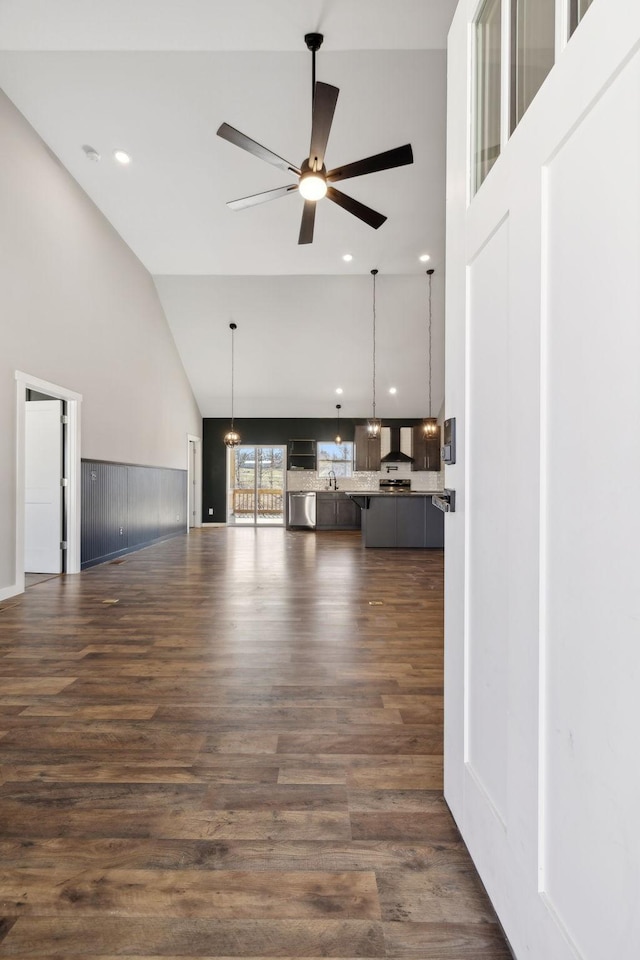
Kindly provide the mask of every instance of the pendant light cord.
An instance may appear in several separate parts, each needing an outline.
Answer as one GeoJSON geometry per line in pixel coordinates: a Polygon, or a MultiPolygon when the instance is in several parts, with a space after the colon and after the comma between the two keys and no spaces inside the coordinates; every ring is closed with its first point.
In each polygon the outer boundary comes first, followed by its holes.
{"type": "Polygon", "coordinates": [[[231,323],[230,328],[232,332],[231,361],[231,431],[234,432],[234,343],[235,331],[237,327],[236,323],[231,323]]]}
{"type": "Polygon", "coordinates": [[[429,279],[428,294],[428,345],[429,349],[428,386],[428,400],[429,418],[432,418],[432,281],[433,269],[427,271],[429,279]]]}
{"type": "Polygon", "coordinates": [[[373,277],[373,376],[372,380],[373,396],[373,413],[372,418],[375,422],[376,416],[376,276],[378,272],[378,269],[373,269],[371,273],[373,277]]]}

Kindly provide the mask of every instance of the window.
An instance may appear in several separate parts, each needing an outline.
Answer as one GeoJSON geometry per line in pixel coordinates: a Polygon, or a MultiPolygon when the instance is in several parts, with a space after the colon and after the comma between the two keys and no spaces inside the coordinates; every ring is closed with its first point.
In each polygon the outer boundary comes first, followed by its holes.
{"type": "Polygon", "coordinates": [[[512,0],[511,39],[511,121],[510,128],[512,133],[526,111],[552,67],[555,59],[555,0],[512,0]]]}
{"type": "Polygon", "coordinates": [[[343,441],[340,445],[333,442],[317,442],[317,469],[319,477],[328,477],[330,469],[334,471],[336,478],[347,478],[352,476],[353,466],[353,443],[343,441]]]}
{"type": "Polygon", "coordinates": [[[582,19],[588,8],[589,8],[593,0],[570,0],[570,35],[572,35],[578,24],[582,19]]]}
{"type": "Polygon", "coordinates": [[[475,24],[475,111],[473,191],[477,191],[491,169],[500,153],[501,127],[501,0],[485,0],[475,24]]]}

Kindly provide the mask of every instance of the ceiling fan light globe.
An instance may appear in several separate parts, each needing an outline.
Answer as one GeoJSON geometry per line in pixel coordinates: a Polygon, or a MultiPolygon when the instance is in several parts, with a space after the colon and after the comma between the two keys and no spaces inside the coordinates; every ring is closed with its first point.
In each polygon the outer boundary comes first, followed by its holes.
{"type": "Polygon", "coordinates": [[[310,172],[301,175],[299,183],[299,192],[305,200],[316,201],[323,198],[327,192],[327,184],[325,178],[316,173],[310,172]]]}

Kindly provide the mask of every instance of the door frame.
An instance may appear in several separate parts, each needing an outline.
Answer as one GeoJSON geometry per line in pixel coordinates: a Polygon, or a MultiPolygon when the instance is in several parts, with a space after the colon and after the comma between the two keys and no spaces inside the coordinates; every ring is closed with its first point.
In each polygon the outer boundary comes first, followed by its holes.
{"type": "Polygon", "coordinates": [[[187,434],[187,515],[186,530],[188,534],[191,528],[190,524],[189,509],[190,497],[189,492],[193,482],[194,489],[193,494],[194,498],[195,514],[193,528],[198,528],[202,526],[202,445],[201,438],[194,435],[187,434]],[[194,459],[192,465],[191,452],[191,444],[194,443],[194,459]],[[195,473],[195,477],[192,476],[192,469],[195,473]]]}
{"type": "Polygon", "coordinates": [[[21,594],[25,590],[24,549],[25,523],[25,437],[26,391],[30,389],[66,402],[67,429],[63,469],[67,480],[66,491],[66,574],[80,573],[81,553],[80,440],[82,395],[58,385],[16,370],[16,504],[16,592],[21,594]]]}
{"type": "Polygon", "coordinates": [[[28,390],[25,406],[25,552],[24,561],[26,578],[28,573],[56,575],[66,572],[66,550],[61,549],[61,541],[66,540],[66,492],[61,483],[61,478],[65,477],[64,464],[66,409],[66,402],[38,394],[39,400],[31,400],[28,390]],[[41,499],[39,495],[34,503],[34,488],[45,496],[41,499]],[[55,514],[55,525],[49,523],[55,514]]]}
{"type": "MultiPolygon", "coordinates": [[[[263,526],[286,526],[287,467],[287,443],[240,443],[239,447],[251,448],[255,450],[254,484],[253,488],[254,494],[254,519],[252,524],[240,524],[244,526],[257,528],[263,526]],[[257,457],[259,449],[277,449],[283,450],[283,478],[282,491],[283,499],[282,524],[260,524],[257,520],[258,461],[257,457]]],[[[225,516],[225,525],[229,526],[230,495],[232,498],[233,492],[230,483],[231,464],[235,459],[237,447],[227,448],[227,456],[225,472],[226,477],[225,516]]]]}

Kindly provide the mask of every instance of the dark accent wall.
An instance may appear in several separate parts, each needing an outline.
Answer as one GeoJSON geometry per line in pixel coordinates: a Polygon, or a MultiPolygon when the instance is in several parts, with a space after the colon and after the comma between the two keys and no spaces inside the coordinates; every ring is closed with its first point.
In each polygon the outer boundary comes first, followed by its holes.
{"type": "MultiPolygon", "coordinates": [[[[203,522],[226,522],[226,448],[222,439],[229,429],[229,418],[204,418],[203,423],[203,468],[202,487],[203,493],[202,516],[203,522]],[[213,515],[209,514],[209,508],[213,508],[213,515]]],[[[286,445],[289,439],[310,439],[326,442],[335,439],[337,424],[336,417],[326,418],[267,418],[235,419],[235,427],[240,434],[243,445],[286,445]]],[[[363,424],[365,418],[352,418],[340,417],[340,432],[344,441],[353,441],[355,424],[363,424]]],[[[384,419],[384,426],[410,426],[423,421],[419,418],[384,419]]]]}
{"type": "Polygon", "coordinates": [[[81,569],[128,553],[150,544],[185,532],[187,519],[187,471],[182,470],[98,461],[83,460],[81,466],[81,569]]]}

